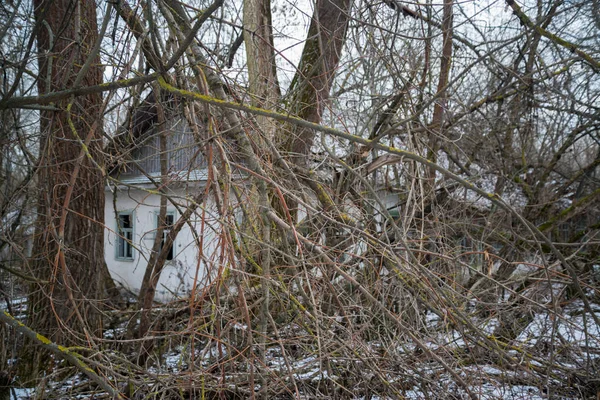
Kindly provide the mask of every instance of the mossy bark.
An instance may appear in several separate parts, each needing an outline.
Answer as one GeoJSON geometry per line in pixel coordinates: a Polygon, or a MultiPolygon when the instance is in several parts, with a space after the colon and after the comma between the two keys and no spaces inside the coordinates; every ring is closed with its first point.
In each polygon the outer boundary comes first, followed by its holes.
{"type": "MultiPolygon", "coordinates": [[[[74,345],[93,346],[95,338],[102,333],[101,307],[107,298],[110,281],[104,258],[104,182],[101,157],[102,137],[102,96],[98,93],[73,98],[55,103],[56,111],[40,111],[40,165],[38,171],[38,195],[37,220],[33,253],[30,262],[31,272],[41,283],[31,284],[28,302],[28,324],[36,331],[53,341],[69,346],[74,345]]],[[[34,0],[35,17],[40,28],[37,33],[40,78],[38,84],[39,94],[46,94],[71,88],[76,85],[93,86],[102,83],[102,68],[97,54],[92,54],[98,35],[95,3],[88,0],[34,0]]],[[[19,374],[21,381],[35,380],[41,373],[53,367],[53,360],[48,353],[27,342],[19,357],[19,374]]]]}
{"type": "MultiPolygon", "coordinates": [[[[345,41],[351,4],[351,0],[317,0],[310,27],[298,70],[292,82],[290,89],[292,97],[288,105],[288,112],[310,122],[320,123],[341,57],[345,41]]],[[[288,151],[293,161],[299,164],[304,164],[313,144],[315,132],[307,128],[296,126],[288,129],[290,134],[284,141],[284,149],[288,151]]]]}

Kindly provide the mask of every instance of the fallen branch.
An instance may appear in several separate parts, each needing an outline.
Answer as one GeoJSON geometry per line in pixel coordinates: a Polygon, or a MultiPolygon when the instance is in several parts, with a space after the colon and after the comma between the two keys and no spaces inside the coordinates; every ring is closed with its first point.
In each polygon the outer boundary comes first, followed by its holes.
{"type": "Polygon", "coordinates": [[[125,398],[120,394],[118,390],[114,388],[81,360],[80,355],[63,346],[54,343],[44,336],[36,332],[16,319],[5,310],[0,315],[0,320],[10,326],[30,339],[37,343],[45,349],[64,359],[74,366],[86,375],[100,387],[111,395],[114,399],[121,400],[125,398]]]}

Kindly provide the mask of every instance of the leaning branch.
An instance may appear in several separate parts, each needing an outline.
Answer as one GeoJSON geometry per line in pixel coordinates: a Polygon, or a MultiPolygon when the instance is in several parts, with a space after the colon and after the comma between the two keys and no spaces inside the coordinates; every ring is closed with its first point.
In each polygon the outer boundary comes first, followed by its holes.
{"type": "Polygon", "coordinates": [[[211,96],[177,88],[167,83],[161,75],[157,80],[161,87],[165,90],[179,96],[224,108],[243,111],[258,115],[266,116],[277,120],[321,132],[356,143],[357,143],[414,161],[440,173],[450,179],[456,182],[465,188],[476,193],[517,218],[543,243],[550,248],[552,252],[563,265],[573,280],[573,284],[584,303],[585,309],[589,312],[596,323],[600,325],[600,319],[593,311],[584,291],[579,283],[577,272],[550,240],[534,225],[525,219],[513,208],[509,205],[497,194],[487,192],[465,179],[432,161],[417,154],[391,146],[387,146],[372,140],[367,139],[330,127],[319,125],[288,114],[281,113],[219,99],[211,96]]]}
{"type": "Polygon", "coordinates": [[[464,179],[434,162],[415,153],[379,143],[375,140],[366,139],[338,129],[310,122],[295,116],[251,106],[245,104],[226,101],[211,96],[177,88],[171,85],[163,78],[159,77],[158,82],[162,88],[169,92],[182,97],[208,104],[228,109],[243,111],[257,115],[269,117],[279,121],[297,125],[301,127],[321,132],[375,149],[381,150],[387,153],[396,155],[402,158],[414,161],[436,170],[451,179],[456,181],[466,188],[495,203],[502,208],[511,211],[505,203],[501,202],[496,194],[489,193],[479,188],[472,183],[464,179]]]}
{"type": "Polygon", "coordinates": [[[44,336],[36,332],[16,319],[5,310],[0,315],[0,320],[13,328],[35,342],[36,342],[45,349],[64,359],[74,366],[86,375],[100,387],[115,399],[124,400],[119,392],[82,361],[79,355],[65,347],[54,343],[44,336]]]}
{"type": "Polygon", "coordinates": [[[597,198],[600,197],[600,187],[588,195],[573,202],[571,206],[563,210],[554,216],[544,223],[538,226],[538,229],[543,232],[548,231],[560,223],[572,217],[576,213],[581,211],[584,207],[593,202],[597,201],[597,198]]]}
{"type": "Polygon", "coordinates": [[[28,282],[42,284],[46,284],[51,283],[48,281],[40,280],[35,277],[25,274],[22,272],[16,269],[12,268],[8,266],[3,263],[0,263],[0,270],[3,270],[28,282]]]}
{"type": "Polygon", "coordinates": [[[561,38],[549,32],[542,27],[532,22],[523,11],[518,4],[516,4],[514,0],[506,0],[506,2],[512,9],[515,15],[518,17],[522,24],[537,32],[539,34],[549,39],[560,46],[564,47],[579,56],[592,66],[596,72],[600,72],[600,62],[587,53],[582,50],[575,44],[561,38]]]}
{"type": "Polygon", "coordinates": [[[0,101],[0,110],[19,108],[30,105],[44,105],[63,100],[72,96],[83,96],[122,88],[126,88],[156,80],[159,75],[158,73],[153,73],[148,75],[127,79],[118,80],[116,81],[93,86],[79,87],[36,96],[26,96],[7,98],[0,101]]]}

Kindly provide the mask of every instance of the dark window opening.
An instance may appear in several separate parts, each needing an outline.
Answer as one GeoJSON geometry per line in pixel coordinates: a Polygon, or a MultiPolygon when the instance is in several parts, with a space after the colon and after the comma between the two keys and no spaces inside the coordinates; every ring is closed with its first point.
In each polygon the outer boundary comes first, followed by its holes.
{"type": "MultiPolygon", "coordinates": [[[[175,214],[172,212],[168,212],[165,217],[165,224],[164,222],[162,237],[160,249],[162,251],[164,245],[167,239],[167,237],[171,230],[174,224],[175,220],[175,214]]],[[[166,261],[173,260],[175,255],[174,252],[174,248],[173,244],[169,247],[166,261]]],[[[160,218],[157,214],[157,228],[161,227],[160,226],[160,218]]]]}

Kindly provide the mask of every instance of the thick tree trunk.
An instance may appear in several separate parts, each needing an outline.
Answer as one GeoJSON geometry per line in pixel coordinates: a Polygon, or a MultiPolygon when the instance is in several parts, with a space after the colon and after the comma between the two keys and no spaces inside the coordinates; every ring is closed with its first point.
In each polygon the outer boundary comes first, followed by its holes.
{"type": "MultiPolygon", "coordinates": [[[[320,123],[329,95],[345,42],[347,28],[350,18],[349,14],[351,5],[351,0],[316,0],[315,8],[298,70],[292,82],[290,90],[293,94],[289,110],[292,114],[311,122],[320,123]]],[[[307,162],[307,157],[313,144],[315,132],[309,128],[293,127],[291,136],[286,138],[284,148],[289,151],[294,162],[303,165],[307,162]]]]}
{"type": "MultiPolygon", "coordinates": [[[[104,259],[104,183],[101,158],[102,98],[100,94],[92,94],[53,104],[61,111],[41,111],[41,128],[38,211],[35,240],[31,263],[32,272],[40,281],[30,287],[28,324],[35,330],[62,345],[92,345],[102,328],[100,309],[108,288],[108,272],[104,259]]],[[[37,33],[40,77],[38,87],[40,95],[70,88],[76,85],[92,86],[102,83],[102,71],[98,54],[90,55],[97,39],[96,6],[92,0],[34,0],[35,16],[40,28],[37,33]],[[80,73],[87,61],[88,69],[80,73]]],[[[23,346],[21,379],[34,378],[51,365],[51,358],[34,346],[23,346]]]]}
{"type": "MultiPolygon", "coordinates": [[[[276,110],[280,101],[280,91],[276,71],[270,0],[244,0],[244,38],[246,50],[249,81],[249,89],[252,105],[265,109],[276,110]]],[[[256,116],[258,127],[265,137],[261,139],[273,140],[277,123],[272,119],[262,116],[256,116]]]]}

